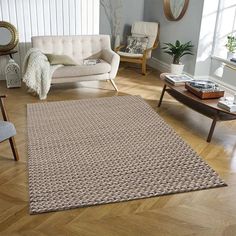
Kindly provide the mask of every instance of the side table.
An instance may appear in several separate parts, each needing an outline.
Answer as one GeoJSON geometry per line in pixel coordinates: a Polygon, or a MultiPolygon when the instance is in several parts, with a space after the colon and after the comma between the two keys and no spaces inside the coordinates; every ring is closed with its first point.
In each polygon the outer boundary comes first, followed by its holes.
{"type": "Polygon", "coordinates": [[[213,120],[208,134],[207,141],[207,142],[211,142],[215,127],[217,122],[221,121],[225,121],[236,120],[236,112],[230,112],[221,108],[217,106],[219,99],[214,99],[202,100],[195,95],[186,90],[185,86],[175,86],[165,80],[165,73],[164,73],[160,75],[160,77],[164,83],[162,92],[159,100],[158,107],[160,107],[162,103],[165,92],[166,92],[172,97],[181,103],[195,111],[213,120]]]}

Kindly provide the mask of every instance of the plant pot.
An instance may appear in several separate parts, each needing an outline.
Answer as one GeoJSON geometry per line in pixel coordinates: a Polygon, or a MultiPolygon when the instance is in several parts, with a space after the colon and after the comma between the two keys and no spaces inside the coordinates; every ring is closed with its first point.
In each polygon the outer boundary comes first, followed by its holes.
{"type": "Polygon", "coordinates": [[[229,60],[233,58],[235,54],[234,52],[229,52],[228,50],[227,55],[227,60],[229,60]]]}
{"type": "Polygon", "coordinates": [[[183,73],[184,65],[182,64],[171,64],[171,74],[175,74],[178,75],[183,73]]]}

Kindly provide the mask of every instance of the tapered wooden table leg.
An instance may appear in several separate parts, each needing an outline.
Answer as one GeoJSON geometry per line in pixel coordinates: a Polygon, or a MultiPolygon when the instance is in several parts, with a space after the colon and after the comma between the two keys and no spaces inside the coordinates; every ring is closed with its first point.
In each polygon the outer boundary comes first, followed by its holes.
{"type": "Polygon", "coordinates": [[[164,84],[163,88],[160,99],[158,105],[158,107],[160,107],[162,103],[162,102],[166,89],[167,86],[165,85],[164,84]]]}
{"type": "Polygon", "coordinates": [[[212,123],[208,136],[207,141],[208,142],[210,143],[215,129],[216,123],[218,119],[217,115],[213,120],[212,123]]]}

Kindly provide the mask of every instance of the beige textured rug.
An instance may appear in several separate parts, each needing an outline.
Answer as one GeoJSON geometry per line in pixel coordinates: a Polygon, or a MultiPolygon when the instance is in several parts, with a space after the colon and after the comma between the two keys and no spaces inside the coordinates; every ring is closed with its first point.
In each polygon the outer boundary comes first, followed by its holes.
{"type": "Polygon", "coordinates": [[[183,140],[140,96],[122,96],[116,97],[71,101],[55,102],[36,104],[31,104],[27,106],[28,131],[29,175],[30,213],[39,213],[114,202],[130,200],[210,188],[226,185],[219,177],[183,140]]]}

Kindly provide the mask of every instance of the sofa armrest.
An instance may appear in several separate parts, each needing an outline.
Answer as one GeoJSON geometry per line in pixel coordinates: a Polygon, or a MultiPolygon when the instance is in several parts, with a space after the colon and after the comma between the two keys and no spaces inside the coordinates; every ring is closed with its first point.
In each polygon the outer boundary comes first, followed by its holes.
{"type": "Polygon", "coordinates": [[[102,59],[109,63],[111,66],[110,79],[114,79],[116,76],[118,71],[120,60],[120,56],[118,54],[111,50],[107,49],[103,49],[102,52],[102,59]]]}

